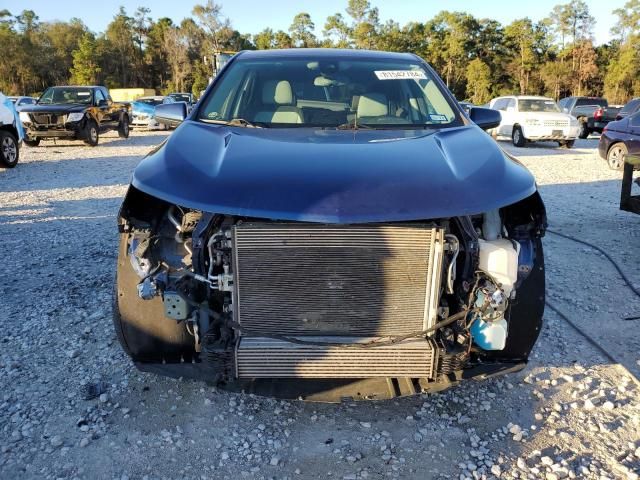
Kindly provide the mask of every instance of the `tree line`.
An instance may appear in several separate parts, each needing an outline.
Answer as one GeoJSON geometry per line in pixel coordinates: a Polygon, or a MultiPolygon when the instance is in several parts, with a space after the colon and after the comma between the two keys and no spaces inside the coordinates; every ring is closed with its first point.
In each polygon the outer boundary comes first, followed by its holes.
{"type": "Polygon", "coordinates": [[[208,0],[202,5],[195,5],[189,17],[176,24],[171,18],[152,19],[150,8],[140,7],[131,15],[121,6],[102,34],[91,32],[81,20],[44,22],[30,9],[14,15],[7,10],[0,11],[0,90],[7,94],[34,94],[53,84],[103,84],[109,87],[146,87],[161,91],[192,91],[196,95],[207,86],[212,71],[211,56],[214,51],[236,51],[248,49],[331,47],[413,52],[428,61],[442,77],[458,99],[483,104],[493,97],[504,94],[543,94],[557,99],[569,95],[604,95],[612,103],[622,103],[640,94],[640,0],[628,0],[624,7],[613,11],[617,21],[611,32],[611,41],[594,47],[593,32],[596,21],[583,0],[556,5],[545,19],[535,22],[525,17],[504,25],[492,19],[479,19],[467,13],[443,11],[424,22],[411,22],[403,26],[392,20],[381,22],[378,10],[367,0],[348,0],[345,11],[329,16],[322,25],[322,37],[315,36],[316,24],[308,13],[302,12],[294,16],[288,31],[266,28],[259,33],[247,34],[236,31],[218,3],[208,0]]]}

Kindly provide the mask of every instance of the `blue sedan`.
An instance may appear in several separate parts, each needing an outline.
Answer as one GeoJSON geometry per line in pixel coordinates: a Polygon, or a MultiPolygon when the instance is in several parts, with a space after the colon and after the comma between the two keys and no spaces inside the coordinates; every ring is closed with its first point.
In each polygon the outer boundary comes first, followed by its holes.
{"type": "Polygon", "coordinates": [[[606,160],[610,168],[616,170],[622,170],[624,162],[624,156],[628,154],[640,155],[640,111],[624,118],[623,119],[611,122],[606,126],[600,138],[598,149],[601,157],[606,160]]]}

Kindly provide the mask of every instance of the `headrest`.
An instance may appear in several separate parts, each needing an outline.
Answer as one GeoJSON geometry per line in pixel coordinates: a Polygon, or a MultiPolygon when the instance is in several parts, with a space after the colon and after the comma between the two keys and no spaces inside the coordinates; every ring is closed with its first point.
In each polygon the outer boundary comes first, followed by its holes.
{"type": "Polygon", "coordinates": [[[272,80],[265,83],[262,94],[262,99],[264,104],[287,105],[293,105],[293,94],[290,83],[284,80],[280,81],[272,80]]]}
{"type": "Polygon", "coordinates": [[[372,93],[370,94],[360,96],[357,108],[357,113],[358,117],[371,117],[384,116],[388,115],[388,102],[385,95],[378,93],[372,93]]]}

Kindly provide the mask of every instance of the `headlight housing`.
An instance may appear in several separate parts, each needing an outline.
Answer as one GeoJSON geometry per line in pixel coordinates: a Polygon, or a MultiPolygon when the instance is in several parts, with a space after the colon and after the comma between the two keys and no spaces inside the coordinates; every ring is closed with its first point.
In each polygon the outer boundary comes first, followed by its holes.
{"type": "Polygon", "coordinates": [[[19,112],[19,118],[22,123],[31,123],[31,119],[28,113],[26,112],[19,112]]]}
{"type": "Polygon", "coordinates": [[[84,112],[72,112],[74,113],[70,113],[67,118],[67,122],[77,122],[81,120],[84,116],[84,112]]]}
{"type": "Polygon", "coordinates": [[[525,124],[528,125],[534,126],[538,126],[541,124],[539,120],[537,119],[530,118],[525,120],[525,124]]]}

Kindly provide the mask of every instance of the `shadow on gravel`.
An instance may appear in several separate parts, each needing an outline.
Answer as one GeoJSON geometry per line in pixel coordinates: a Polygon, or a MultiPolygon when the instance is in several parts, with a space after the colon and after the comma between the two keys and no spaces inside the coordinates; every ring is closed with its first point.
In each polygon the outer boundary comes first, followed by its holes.
{"type": "Polygon", "coordinates": [[[139,135],[132,134],[128,139],[119,138],[118,136],[110,133],[106,135],[100,136],[99,144],[94,147],[88,145],[81,140],[42,140],[39,146],[35,147],[23,146],[24,148],[40,150],[60,148],[77,148],[98,149],[104,147],[110,147],[147,146],[152,147],[157,145],[169,137],[171,132],[159,132],[152,134],[139,135]]]}
{"type": "Polygon", "coordinates": [[[585,140],[577,140],[575,146],[569,149],[560,147],[557,142],[532,142],[521,148],[513,146],[511,142],[501,140],[496,143],[509,153],[517,157],[537,156],[544,155],[565,156],[569,155],[574,156],[589,156],[598,155],[597,150],[599,140],[596,138],[590,138],[585,140]]]}
{"type": "Polygon", "coordinates": [[[128,184],[134,169],[143,157],[143,155],[136,155],[126,156],[118,156],[87,158],[78,158],[50,161],[52,160],[35,161],[19,164],[15,171],[8,174],[0,184],[0,192],[25,192],[44,191],[54,189],[114,186],[128,184]],[[21,181],[19,187],[14,185],[11,179],[12,174],[19,175],[24,178],[33,178],[32,182],[21,181]]]}
{"type": "MultiPolygon", "coordinates": [[[[628,316],[640,316],[640,301],[624,283],[611,263],[595,250],[549,233],[545,237],[545,253],[547,268],[547,298],[609,354],[636,376],[640,378],[640,366],[637,362],[640,349],[640,321],[625,320],[628,316]]],[[[608,252],[636,285],[640,284],[640,274],[636,267],[635,259],[640,248],[640,216],[619,210],[620,180],[548,185],[541,186],[542,196],[546,203],[550,229],[566,234],[598,246],[608,252]]],[[[640,188],[634,185],[635,194],[640,194],[640,188]]],[[[556,315],[548,309],[546,315],[556,315]]]]}

